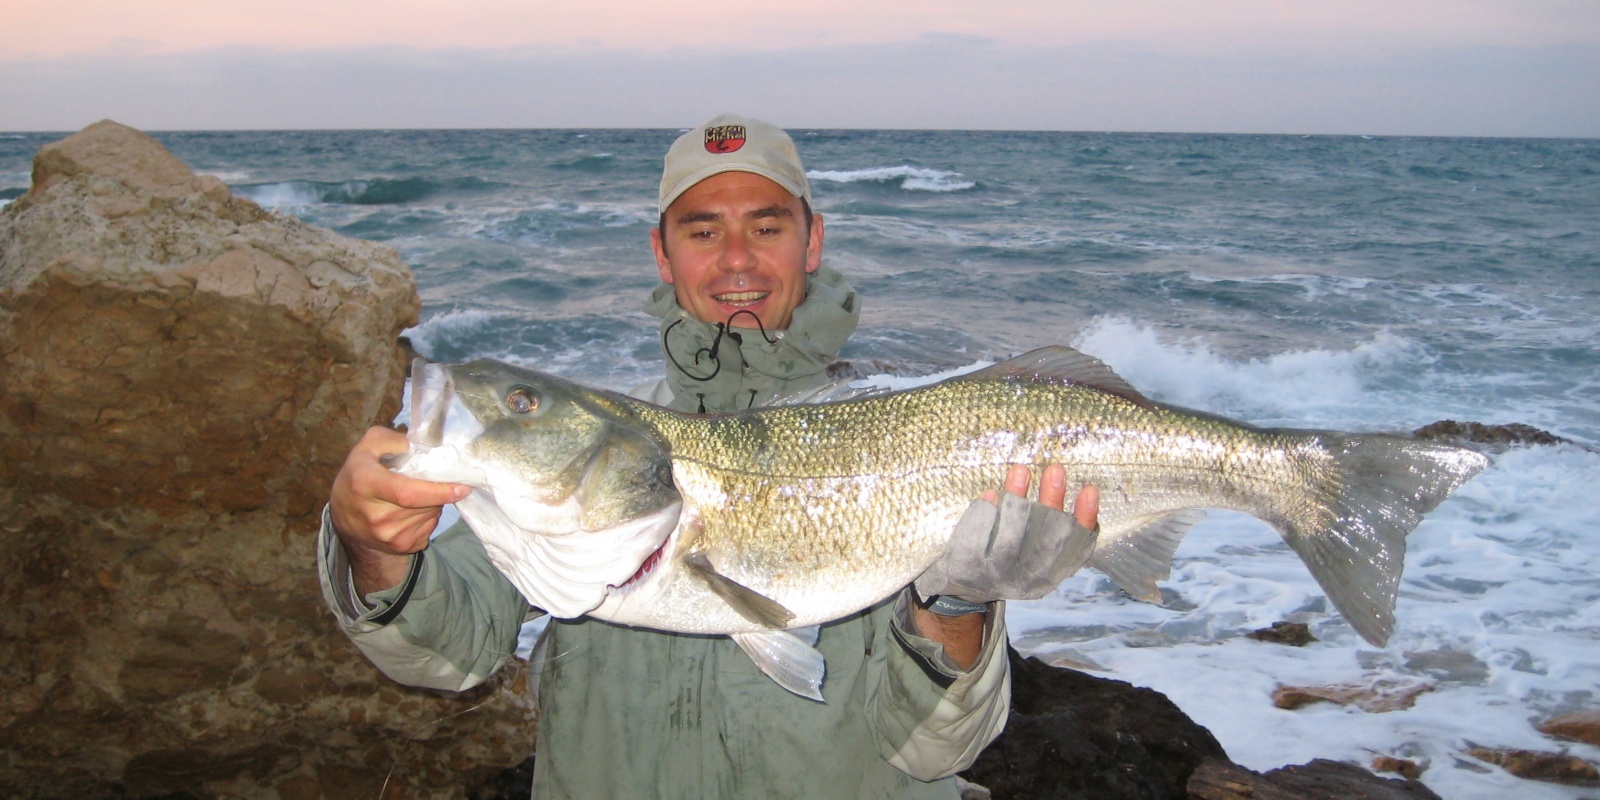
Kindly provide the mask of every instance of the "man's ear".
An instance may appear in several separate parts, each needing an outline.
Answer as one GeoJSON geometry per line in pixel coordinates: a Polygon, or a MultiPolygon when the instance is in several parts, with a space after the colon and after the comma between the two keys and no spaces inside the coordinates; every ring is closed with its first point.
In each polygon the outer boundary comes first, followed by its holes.
{"type": "Polygon", "coordinates": [[[670,264],[663,241],[661,228],[651,228],[650,236],[652,249],[657,263],[660,279],[669,285],[674,282],[670,264]]]}
{"type": "Polygon", "coordinates": [[[807,245],[805,269],[807,273],[815,273],[820,267],[822,258],[824,235],[824,228],[822,215],[818,213],[813,213],[807,245]]]}

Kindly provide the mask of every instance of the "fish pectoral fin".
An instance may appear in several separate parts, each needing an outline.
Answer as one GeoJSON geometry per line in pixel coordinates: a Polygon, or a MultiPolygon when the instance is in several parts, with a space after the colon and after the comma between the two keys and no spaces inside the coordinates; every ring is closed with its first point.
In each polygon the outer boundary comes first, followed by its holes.
{"type": "Polygon", "coordinates": [[[704,553],[697,553],[684,558],[683,563],[704,580],[712,591],[742,617],[751,622],[776,630],[786,628],[795,615],[780,603],[745,586],[717,571],[704,553]]]}
{"type": "Polygon", "coordinates": [[[820,689],[825,676],[825,659],[819,651],[789,631],[776,630],[729,634],[735,642],[748,655],[761,671],[785,689],[795,694],[819,702],[824,702],[820,689]]]}
{"type": "Polygon", "coordinates": [[[1144,602],[1160,603],[1162,596],[1156,582],[1170,577],[1173,555],[1186,533],[1206,515],[1200,509],[1186,509],[1137,521],[1137,530],[1111,541],[1101,537],[1089,559],[1089,565],[1107,575],[1116,585],[1135,598],[1144,602]]]}

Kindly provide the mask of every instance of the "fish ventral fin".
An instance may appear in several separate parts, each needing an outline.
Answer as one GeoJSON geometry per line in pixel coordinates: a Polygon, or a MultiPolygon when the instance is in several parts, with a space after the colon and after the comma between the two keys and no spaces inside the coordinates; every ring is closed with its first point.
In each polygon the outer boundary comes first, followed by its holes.
{"type": "Polygon", "coordinates": [[[1141,406],[1149,407],[1152,403],[1103,361],[1070,347],[1058,345],[1034,350],[953,379],[1017,379],[1076,384],[1121,397],[1141,406]]]}
{"type": "Polygon", "coordinates": [[[820,690],[825,676],[825,660],[820,652],[797,636],[787,631],[766,631],[730,634],[731,638],[748,655],[761,671],[785,689],[797,695],[819,702],[825,702],[820,690]]]}
{"type": "Polygon", "coordinates": [[[1205,512],[1197,509],[1185,509],[1136,521],[1137,529],[1130,534],[1111,540],[1100,538],[1089,560],[1089,565],[1105,574],[1120,588],[1136,599],[1157,604],[1163,599],[1156,582],[1169,578],[1174,553],[1188,531],[1205,517],[1205,512]]]}
{"type": "Polygon", "coordinates": [[[748,621],[776,630],[784,629],[796,616],[780,603],[745,586],[718,572],[704,553],[696,553],[684,558],[684,564],[705,581],[711,590],[727,603],[733,610],[748,621]]]}

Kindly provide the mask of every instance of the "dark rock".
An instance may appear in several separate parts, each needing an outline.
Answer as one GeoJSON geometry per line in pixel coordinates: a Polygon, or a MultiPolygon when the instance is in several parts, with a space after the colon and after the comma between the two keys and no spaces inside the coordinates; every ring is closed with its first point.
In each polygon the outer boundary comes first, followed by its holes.
{"type": "Polygon", "coordinates": [[[1274,623],[1271,627],[1250,632],[1246,636],[1252,639],[1265,642],[1301,647],[1318,640],[1310,634],[1308,626],[1304,623],[1281,621],[1274,623]]]}
{"type": "Polygon", "coordinates": [[[1452,420],[1441,420],[1413,431],[1412,435],[1419,439],[1467,445],[1475,444],[1488,446],[1489,450],[1502,451],[1513,446],[1546,445],[1568,444],[1570,441],[1529,425],[1517,423],[1494,425],[1475,422],[1460,422],[1452,420]]]}
{"type": "Polygon", "coordinates": [[[1007,729],[962,776],[991,790],[993,798],[1100,798],[1120,800],[1182,798],[1190,775],[1205,758],[1226,759],[1226,753],[1214,737],[1156,691],[1045,664],[1037,659],[1025,659],[1012,649],[1013,707],[1007,729]]]}
{"type": "Polygon", "coordinates": [[[1187,789],[1189,800],[1442,800],[1421,783],[1411,779],[1387,779],[1376,776],[1358,766],[1318,758],[1305,765],[1284,767],[1264,773],[1257,773],[1221,760],[1207,760],[1191,777],[1187,789]]]}

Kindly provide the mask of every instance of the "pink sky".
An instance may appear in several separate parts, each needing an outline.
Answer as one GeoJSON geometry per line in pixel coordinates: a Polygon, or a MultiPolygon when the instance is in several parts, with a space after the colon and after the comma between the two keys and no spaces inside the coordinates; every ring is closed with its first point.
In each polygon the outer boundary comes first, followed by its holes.
{"type": "Polygon", "coordinates": [[[801,4],[691,4],[675,0],[138,0],[0,0],[0,130],[68,130],[106,116],[157,128],[671,126],[729,107],[745,108],[789,125],[855,127],[1003,127],[1077,129],[1600,136],[1600,3],[1595,0],[1156,0],[816,0],[801,4]]]}
{"type": "Polygon", "coordinates": [[[1097,0],[1018,0],[1014,2],[973,2],[969,0],[817,0],[802,4],[690,4],[677,0],[593,0],[589,2],[541,2],[524,0],[219,0],[0,0],[0,60],[105,52],[161,54],[238,45],[293,49],[397,45],[420,48],[500,49],[530,46],[648,50],[711,46],[718,40],[760,50],[823,44],[838,45],[904,41],[926,34],[973,35],[1019,45],[1062,45],[1109,41],[1134,41],[1208,50],[1262,43],[1305,45],[1366,42],[1384,43],[1525,45],[1596,42],[1600,34],[1600,5],[1590,0],[1341,0],[1332,3],[1295,0],[1148,0],[1114,3],[1097,0]]]}

